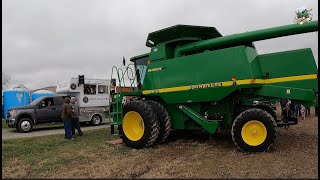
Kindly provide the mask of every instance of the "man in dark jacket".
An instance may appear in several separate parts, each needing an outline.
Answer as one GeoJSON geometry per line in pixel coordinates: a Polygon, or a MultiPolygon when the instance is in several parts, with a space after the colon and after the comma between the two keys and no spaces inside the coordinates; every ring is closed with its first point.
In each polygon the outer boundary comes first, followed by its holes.
{"type": "Polygon", "coordinates": [[[70,104],[70,98],[68,97],[67,96],[64,100],[64,102],[62,106],[62,113],[61,117],[63,121],[64,125],[65,133],[65,138],[68,139],[73,139],[72,136],[71,122],[72,120],[72,106],[70,104]]]}
{"type": "Polygon", "coordinates": [[[70,104],[72,107],[72,119],[73,117],[72,124],[72,133],[73,137],[75,134],[75,130],[76,128],[80,136],[82,136],[84,134],[81,129],[80,127],[79,118],[79,107],[75,97],[71,97],[70,104]]]}

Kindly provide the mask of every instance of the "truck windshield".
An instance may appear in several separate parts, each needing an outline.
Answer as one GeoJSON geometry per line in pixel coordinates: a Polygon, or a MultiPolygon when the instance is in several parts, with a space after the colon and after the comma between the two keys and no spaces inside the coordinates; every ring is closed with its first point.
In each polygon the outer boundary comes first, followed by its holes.
{"type": "Polygon", "coordinates": [[[145,76],[147,64],[148,58],[148,56],[146,56],[135,60],[134,63],[135,69],[137,74],[136,74],[137,76],[137,80],[139,84],[140,82],[142,86],[143,82],[145,76]]]}
{"type": "Polygon", "coordinates": [[[37,104],[45,98],[43,97],[39,97],[41,98],[38,98],[30,103],[30,105],[36,105],[37,104]]]}

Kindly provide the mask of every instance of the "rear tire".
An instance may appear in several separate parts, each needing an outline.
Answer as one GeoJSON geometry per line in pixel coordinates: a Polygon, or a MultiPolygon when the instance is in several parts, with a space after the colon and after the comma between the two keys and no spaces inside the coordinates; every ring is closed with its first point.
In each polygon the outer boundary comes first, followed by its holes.
{"type": "Polygon", "coordinates": [[[169,114],[165,108],[164,109],[163,105],[158,102],[149,100],[146,100],[147,104],[149,104],[155,113],[157,117],[159,124],[159,135],[157,140],[156,141],[157,144],[160,144],[165,142],[169,135],[171,130],[171,120],[169,114]]]}
{"type": "Polygon", "coordinates": [[[159,135],[159,123],[156,115],[150,106],[144,101],[139,100],[131,101],[124,105],[123,110],[123,120],[121,128],[121,137],[126,145],[133,148],[139,149],[145,147],[149,147],[155,143],[159,135]]]}
{"type": "Polygon", "coordinates": [[[254,108],[258,108],[266,111],[273,117],[276,122],[277,120],[277,115],[274,109],[271,107],[267,105],[258,105],[254,106],[254,108]]]}
{"type": "Polygon", "coordinates": [[[102,121],[102,117],[101,116],[96,114],[97,115],[93,115],[90,122],[91,125],[96,126],[100,125],[102,121]]]}
{"type": "Polygon", "coordinates": [[[273,117],[269,113],[264,110],[256,108],[252,108],[243,112],[235,119],[233,123],[231,132],[234,143],[240,151],[251,152],[260,152],[267,151],[274,141],[276,137],[277,125],[273,117]]]}
{"type": "Polygon", "coordinates": [[[32,120],[28,118],[21,118],[18,122],[17,126],[17,130],[22,133],[28,133],[32,131],[33,125],[32,120]]]}

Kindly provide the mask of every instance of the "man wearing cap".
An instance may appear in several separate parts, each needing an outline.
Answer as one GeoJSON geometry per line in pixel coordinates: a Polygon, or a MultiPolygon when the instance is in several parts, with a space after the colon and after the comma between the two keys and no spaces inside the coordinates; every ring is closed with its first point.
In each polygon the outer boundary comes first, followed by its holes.
{"type": "Polygon", "coordinates": [[[77,101],[75,97],[71,97],[70,104],[72,107],[72,119],[73,117],[72,126],[72,135],[75,136],[75,130],[76,128],[80,136],[82,136],[84,134],[81,129],[80,127],[79,118],[79,107],[77,101]]]}

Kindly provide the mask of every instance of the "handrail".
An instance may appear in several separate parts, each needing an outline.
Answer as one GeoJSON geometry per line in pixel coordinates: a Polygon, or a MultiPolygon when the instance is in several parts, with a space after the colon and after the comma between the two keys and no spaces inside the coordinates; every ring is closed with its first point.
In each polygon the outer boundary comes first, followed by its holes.
{"type": "MultiPolygon", "coordinates": [[[[136,78],[136,74],[132,67],[129,66],[134,66],[133,62],[132,64],[131,62],[129,65],[123,68],[119,68],[115,66],[112,67],[111,78],[112,79],[113,79],[114,73],[115,70],[117,74],[118,84],[118,92],[115,93],[121,93],[123,91],[122,87],[126,87],[126,79],[130,80],[129,81],[130,87],[131,90],[135,89],[136,85],[137,85],[136,78]]],[[[117,85],[116,86],[117,88],[117,85]]]]}

